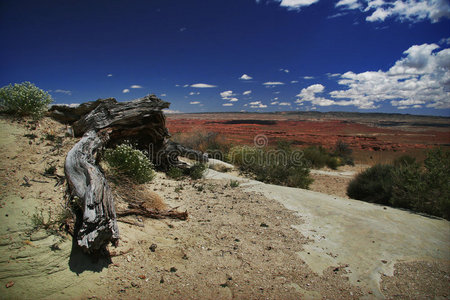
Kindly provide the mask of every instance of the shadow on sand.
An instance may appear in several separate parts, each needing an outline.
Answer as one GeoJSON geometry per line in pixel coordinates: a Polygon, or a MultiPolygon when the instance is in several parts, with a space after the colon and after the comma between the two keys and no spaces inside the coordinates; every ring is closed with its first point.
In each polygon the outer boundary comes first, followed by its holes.
{"type": "Polygon", "coordinates": [[[112,262],[109,253],[105,254],[88,254],[82,251],[82,249],[77,245],[75,237],[72,241],[72,248],[69,260],[69,269],[78,275],[85,271],[100,272],[105,268],[107,268],[112,262]]]}

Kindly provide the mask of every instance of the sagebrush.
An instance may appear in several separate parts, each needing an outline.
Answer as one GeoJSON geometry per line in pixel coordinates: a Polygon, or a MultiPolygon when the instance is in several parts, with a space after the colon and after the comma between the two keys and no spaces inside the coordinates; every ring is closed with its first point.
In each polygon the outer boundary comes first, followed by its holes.
{"type": "Polygon", "coordinates": [[[53,102],[51,96],[46,92],[29,82],[23,82],[23,83],[5,86],[0,89],[0,107],[7,112],[19,116],[31,116],[37,119],[42,117],[47,110],[49,104],[53,102]]]}
{"type": "Polygon", "coordinates": [[[308,164],[299,151],[295,152],[288,144],[279,149],[273,148],[261,148],[245,146],[237,146],[232,148],[228,154],[227,160],[240,168],[240,170],[254,175],[255,179],[261,181],[269,183],[301,188],[307,189],[313,180],[310,176],[309,171],[308,164]]]}
{"type": "Polygon", "coordinates": [[[409,209],[414,211],[428,214],[450,219],[450,151],[437,148],[427,152],[427,156],[422,165],[409,156],[403,156],[398,159],[391,165],[376,165],[357,175],[355,179],[351,181],[347,189],[347,195],[352,198],[360,200],[409,209]]]}
{"type": "Polygon", "coordinates": [[[138,183],[145,183],[150,181],[154,178],[156,174],[154,170],[154,166],[146,155],[141,151],[128,144],[122,144],[113,149],[107,149],[104,153],[104,157],[107,163],[117,172],[127,176],[129,178],[138,183]]]}

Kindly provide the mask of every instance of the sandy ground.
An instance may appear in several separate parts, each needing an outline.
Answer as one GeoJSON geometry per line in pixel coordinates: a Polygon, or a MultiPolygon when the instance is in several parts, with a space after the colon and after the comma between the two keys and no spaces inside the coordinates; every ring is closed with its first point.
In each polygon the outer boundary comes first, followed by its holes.
{"type": "Polygon", "coordinates": [[[57,180],[43,175],[46,168],[51,165],[56,166],[56,173],[62,176],[65,153],[75,144],[75,139],[65,137],[60,148],[53,142],[45,139],[46,134],[64,137],[65,128],[58,123],[46,119],[36,126],[25,121],[19,122],[1,117],[0,123],[0,152],[2,156],[0,166],[0,299],[69,299],[86,291],[95,289],[102,265],[106,265],[104,261],[94,263],[77,251],[72,251],[71,237],[66,235],[55,235],[43,230],[33,230],[32,216],[42,213],[47,221],[50,212],[54,217],[62,212],[64,186],[55,186],[57,180]],[[26,137],[25,134],[35,134],[37,137],[26,137]],[[81,272],[85,266],[92,271],[81,272]],[[6,289],[6,285],[14,285],[6,289]]]}
{"type": "MultiPolygon", "coordinates": [[[[449,246],[450,226],[448,221],[432,219],[393,209],[341,198],[344,189],[330,190],[342,183],[331,180],[350,180],[347,175],[316,173],[326,183],[326,175],[331,181],[329,190],[316,182],[317,187],[337,196],[329,196],[316,192],[272,186],[237,178],[231,173],[208,172],[206,179],[195,181],[185,179],[178,181],[167,179],[163,173],[145,188],[161,196],[168,206],[189,211],[189,221],[143,219],[139,217],[128,217],[119,221],[121,239],[119,248],[110,248],[112,256],[109,261],[105,259],[93,260],[72,249],[70,237],[63,238],[43,231],[31,232],[30,216],[40,208],[56,211],[63,202],[64,187],[55,187],[56,180],[42,176],[42,171],[52,159],[57,167],[57,173],[62,175],[65,152],[76,140],[65,137],[62,149],[58,152],[52,143],[38,139],[51,129],[58,135],[64,136],[64,127],[46,119],[36,130],[3,118],[0,122],[0,149],[3,155],[0,167],[1,188],[0,193],[0,285],[2,299],[69,298],[134,299],[288,299],[417,298],[449,297],[449,246]],[[22,135],[33,132],[39,137],[30,144],[30,139],[22,135]],[[230,179],[242,181],[238,187],[230,188],[230,179]],[[22,186],[26,175],[32,187],[22,186]],[[12,281],[14,286],[5,288],[12,281]]],[[[339,170],[344,173],[352,170],[339,170]]]]}

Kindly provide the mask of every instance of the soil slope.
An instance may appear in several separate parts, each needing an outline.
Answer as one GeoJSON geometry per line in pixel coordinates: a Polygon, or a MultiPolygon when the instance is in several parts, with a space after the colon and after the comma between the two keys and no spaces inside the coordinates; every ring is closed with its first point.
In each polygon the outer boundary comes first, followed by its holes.
{"type": "MultiPolygon", "coordinates": [[[[62,175],[65,152],[76,142],[71,138],[64,138],[61,149],[55,149],[54,143],[39,138],[50,132],[58,136],[64,136],[64,126],[46,119],[36,128],[4,118],[0,120],[0,145],[3,155],[0,168],[1,187],[0,214],[0,280],[1,298],[10,299],[58,298],[89,299],[298,299],[332,298],[337,299],[374,298],[420,298],[449,297],[449,222],[416,215],[406,212],[314,192],[262,184],[228,174],[209,171],[205,179],[194,181],[187,179],[176,181],[159,174],[153,182],[145,185],[148,192],[160,195],[168,206],[189,211],[189,221],[147,219],[131,216],[121,219],[119,223],[121,238],[119,248],[110,248],[111,258],[93,260],[72,249],[70,237],[63,238],[43,230],[31,232],[31,216],[41,209],[55,211],[64,203],[64,186],[55,186],[56,181],[41,175],[48,163],[56,165],[58,174],[62,175]],[[229,186],[230,179],[242,181],[235,189],[229,186]],[[38,137],[33,140],[23,136],[34,132],[38,137]],[[25,175],[31,185],[26,187],[25,175]]],[[[333,173],[329,178],[340,178],[333,173]]]]}

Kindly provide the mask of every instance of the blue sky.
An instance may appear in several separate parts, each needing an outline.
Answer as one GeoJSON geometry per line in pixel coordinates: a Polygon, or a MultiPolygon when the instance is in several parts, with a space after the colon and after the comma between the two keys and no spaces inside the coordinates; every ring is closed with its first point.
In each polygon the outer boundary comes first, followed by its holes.
{"type": "Polygon", "coordinates": [[[446,0],[338,0],[158,0],[144,1],[124,0],[86,1],[82,0],[46,1],[0,0],[0,86],[26,81],[31,81],[41,88],[50,91],[56,103],[78,103],[110,97],[123,101],[134,99],[152,93],[172,103],[171,110],[183,112],[224,111],[277,111],[296,110],[384,112],[450,115],[450,2],[446,0]]]}

